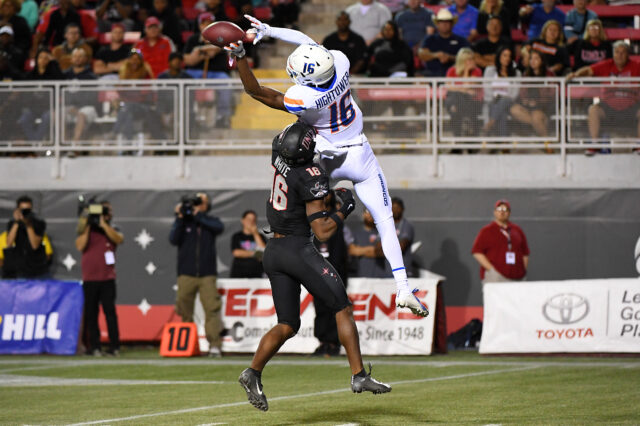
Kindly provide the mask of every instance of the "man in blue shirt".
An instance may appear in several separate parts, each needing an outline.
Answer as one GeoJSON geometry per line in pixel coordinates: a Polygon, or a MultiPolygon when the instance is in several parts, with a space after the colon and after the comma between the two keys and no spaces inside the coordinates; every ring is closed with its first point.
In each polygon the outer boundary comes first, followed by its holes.
{"type": "Polygon", "coordinates": [[[593,11],[586,9],[586,0],[573,0],[574,8],[567,13],[564,28],[564,32],[567,45],[571,45],[572,44],[583,36],[588,22],[593,19],[598,19],[598,15],[593,11]]]}
{"type": "Polygon", "coordinates": [[[418,56],[425,66],[424,75],[437,77],[438,76],[445,76],[448,68],[454,64],[457,52],[463,47],[470,46],[466,39],[453,33],[452,30],[455,20],[455,18],[448,9],[440,9],[434,20],[436,23],[437,33],[426,37],[422,42],[418,52],[418,56]]]}
{"type": "Polygon", "coordinates": [[[468,4],[468,0],[455,0],[454,4],[448,7],[453,16],[457,17],[457,22],[453,28],[453,33],[468,40],[472,30],[476,29],[476,25],[479,13],[478,9],[473,6],[468,4]]]}
{"type": "Polygon", "coordinates": [[[433,14],[431,11],[423,7],[420,0],[408,0],[407,3],[408,8],[396,15],[395,20],[398,26],[402,39],[406,42],[408,46],[412,48],[419,43],[427,35],[431,35],[436,31],[432,20],[433,14]]]}
{"type": "Polygon", "coordinates": [[[565,20],[565,15],[562,11],[555,7],[555,0],[542,0],[542,4],[537,4],[533,6],[525,6],[521,8],[519,13],[522,21],[525,24],[529,23],[529,29],[527,35],[529,40],[533,40],[539,37],[540,32],[545,23],[549,20],[557,20],[564,28],[565,20]]]}

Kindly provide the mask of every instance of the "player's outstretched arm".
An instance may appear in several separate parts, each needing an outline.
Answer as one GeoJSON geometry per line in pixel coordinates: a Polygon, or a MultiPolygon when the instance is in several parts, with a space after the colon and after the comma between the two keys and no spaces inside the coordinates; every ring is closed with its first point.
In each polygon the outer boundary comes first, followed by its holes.
{"type": "Polygon", "coordinates": [[[285,28],[272,27],[249,15],[244,15],[244,17],[250,21],[253,28],[257,29],[257,33],[252,44],[256,45],[264,36],[275,38],[290,43],[298,45],[305,44],[317,44],[316,42],[305,34],[299,31],[285,28]]]}
{"type": "Polygon", "coordinates": [[[306,213],[312,229],[317,239],[321,241],[325,241],[330,238],[340,225],[349,215],[355,208],[355,200],[351,191],[345,188],[335,188],[335,194],[340,200],[342,205],[340,209],[330,215],[327,214],[324,203],[321,199],[306,202],[306,213]]]}
{"type": "Polygon", "coordinates": [[[249,66],[245,55],[245,51],[242,42],[238,41],[237,43],[232,43],[224,48],[232,55],[236,57],[237,63],[237,67],[245,92],[258,101],[272,108],[287,111],[284,102],[284,94],[274,89],[260,85],[249,66]]]}

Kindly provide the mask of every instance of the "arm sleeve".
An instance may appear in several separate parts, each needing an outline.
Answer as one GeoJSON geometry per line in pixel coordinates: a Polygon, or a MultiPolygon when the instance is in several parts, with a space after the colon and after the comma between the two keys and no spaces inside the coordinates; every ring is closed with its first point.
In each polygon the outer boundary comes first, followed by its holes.
{"type": "Polygon", "coordinates": [[[172,245],[177,246],[181,243],[183,234],[183,220],[177,217],[174,222],[170,231],[169,240],[172,245]]]}
{"type": "Polygon", "coordinates": [[[205,214],[200,213],[195,216],[195,221],[212,232],[216,235],[218,235],[222,233],[224,229],[224,225],[219,218],[205,215],[205,214]]]}
{"type": "Polygon", "coordinates": [[[317,44],[316,42],[305,34],[299,31],[285,28],[271,27],[270,36],[277,39],[293,44],[299,45],[304,44],[317,44]]]}

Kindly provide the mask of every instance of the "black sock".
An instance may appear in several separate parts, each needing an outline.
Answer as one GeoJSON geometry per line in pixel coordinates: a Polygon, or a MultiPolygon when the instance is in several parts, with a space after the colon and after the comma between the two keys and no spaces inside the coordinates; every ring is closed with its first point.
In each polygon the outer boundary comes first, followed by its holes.
{"type": "Polygon", "coordinates": [[[362,369],[361,371],[356,374],[355,375],[355,376],[362,377],[366,377],[366,374],[365,369],[362,369]]]}
{"type": "Polygon", "coordinates": [[[256,370],[252,368],[248,368],[260,379],[261,379],[261,371],[256,370]]]}

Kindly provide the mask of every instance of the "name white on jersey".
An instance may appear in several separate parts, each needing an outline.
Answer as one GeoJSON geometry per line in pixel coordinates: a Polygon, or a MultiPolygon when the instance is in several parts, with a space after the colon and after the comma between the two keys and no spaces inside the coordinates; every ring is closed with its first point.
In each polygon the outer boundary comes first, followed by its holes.
{"type": "Polygon", "coordinates": [[[299,116],[302,121],[316,128],[319,134],[332,143],[339,145],[344,142],[358,137],[362,133],[363,125],[362,112],[351,96],[351,92],[349,80],[349,59],[340,51],[331,50],[334,58],[335,75],[330,86],[325,89],[308,86],[296,85],[289,88],[285,94],[284,103],[288,111],[299,116]]]}

